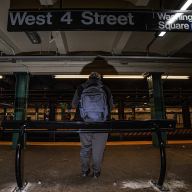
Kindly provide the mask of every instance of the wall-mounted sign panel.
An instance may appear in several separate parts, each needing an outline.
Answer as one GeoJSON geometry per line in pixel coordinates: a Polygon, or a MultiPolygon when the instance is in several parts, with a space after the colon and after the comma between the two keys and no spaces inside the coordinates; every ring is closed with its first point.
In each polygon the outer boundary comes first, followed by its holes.
{"type": "Polygon", "coordinates": [[[102,10],[97,10],[34,10],[9,10],[8,15],[8,25],[7,27],[8,31],[76,31],[74,30],[81,31],[142,31],[165,31],[188,32],[192,32],[192,11],[186,11],[182,12],[178,11],[167,11],[163,12],[157,11],[131,10],[102,10]],[[169,24],[168,23],[171,18],[176,15],[179,16],[175,23],[169,24]]]}

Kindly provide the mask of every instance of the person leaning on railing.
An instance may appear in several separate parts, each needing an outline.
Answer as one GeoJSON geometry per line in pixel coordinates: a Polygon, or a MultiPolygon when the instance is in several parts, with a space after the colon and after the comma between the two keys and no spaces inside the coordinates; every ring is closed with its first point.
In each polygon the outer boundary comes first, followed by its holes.
{"type": "MultiPolygon", "coordinates": [[[[101,75],[96,72],[93,72],[89,75],[89,79],[78,87],[74,95],[72,102],[72,107],[76,109],[75,120],[78,120],[88,122],[95,122],[99,121],[102,122],[110,120],[110,113],[113,106],[113,100],[112,95],[110,90],[107,86],[103,84],[102,80],[101,75]],[[104,109],[98,109],[102,102],[107,105],[100,107],[104,109]],[[84,101],[81,101],[85,98],[88,98],[84,101]],[[95,96],[97,101],[94,102],[95,96]],[[96,94],[96,90],[98,90],[98,94],[96,94]],[[90,109],[84,109],[86,105],[86,107],[90,109]],[[87,89],[90,92],[86,92],[87,89]]],[[[93,171],[92,176],[95,178],[99,178],[101,171],[101,165],[106,142],[108,137],[108,133],[80,133],[80,140],[81,144],[80,157],[81,162],[82,176],[85,177],[89,175],[91,171],[90,168],[90,161],[92,156],[92,167],[93,171]]]]}

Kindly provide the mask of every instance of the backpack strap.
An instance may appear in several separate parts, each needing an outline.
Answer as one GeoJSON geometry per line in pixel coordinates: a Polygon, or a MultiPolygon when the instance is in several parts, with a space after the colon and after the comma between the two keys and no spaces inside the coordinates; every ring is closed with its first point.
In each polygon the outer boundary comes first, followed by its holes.
{"type": "MultiPolygon", "coordinates": [[[[77,106],[75,115],[74,119],[77,121],[83,121],[83,119],[81,117],[80,112],[80,108],[79,110],[80,106],[80,102],[78,102],[78,106],[77,106]]],[[[78,98],[81,98],[81,93],[82,95],[83,89],[84,89],[82,85],[81,85],[77,88],[77,92],[78,98]]]]}
{"type": "Polygon", "coordinates": [[[110,120],[110,107],[109,100],[110,96],[109,98],[109,93],[106,88],[104,84],[102,87],[106,94],[107,98],[107,103],[108,113],[107,120],[110,120]]]}
{"type": "Polygon", "coordinates": [[[84,89],[84,88],[81,84],[77,89],[77,93],[79,98],[80,98],[82,93],[84,89]]]}

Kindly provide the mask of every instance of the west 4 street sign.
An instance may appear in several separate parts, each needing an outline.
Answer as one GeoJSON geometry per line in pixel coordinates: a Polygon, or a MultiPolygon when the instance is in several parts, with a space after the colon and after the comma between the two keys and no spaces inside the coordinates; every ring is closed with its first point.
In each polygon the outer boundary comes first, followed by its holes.
{"type": "Polygon", "coordinates": [[[177,11],[156,11],[134,10],[104,10],[100,9],[96,10],[76,10],[62,10],[50,10],[9,10],[8,15],[8,25],[7,27],[8,31],[79,31],[92,31],[90,30],[97,31],[165,31],[188,32],[192,32],[192,11],[183,11],[185,12],[177,11]],[[179,14],[178,19],[174,23],[170,24],[168,22],[175,14],[179,14]]]}

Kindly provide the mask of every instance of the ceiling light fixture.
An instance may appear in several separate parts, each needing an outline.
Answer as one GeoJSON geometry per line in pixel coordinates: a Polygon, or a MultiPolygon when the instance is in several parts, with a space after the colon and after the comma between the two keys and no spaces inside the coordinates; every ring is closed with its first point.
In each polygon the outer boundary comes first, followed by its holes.
{"type": "MultiPolygon", "coordinates": [[[[145,78],[141,75],[103,75],[103,78],[108,79],[142,79],[145,78]]],[[[73,78],[77,79],[77,78],[81,79],[90,77],[88,76],[90,75],[56,75],[53,77],[57,78],[61,78],[66,79],[73,78]]]]}
{"type": "MultiPolygon", "coordinates": [[[[108,79],[144,79],[144,76],[142,75],[103,75],[103,78],[108,79]]],[[[88,75],[55,75],[54,78],[61,79],[86,79],[90,76],[88,75]]],[[[170,76],[164,75],[163,74],[162,79],[189,79],[189,76],[170,76]]]]}
{"type": "Polygon", "coordinates": [[[55,4],[57,0],[39,0],[41,5],[54,5],[55,4]]]}
{"type": "Polygon", "coordinates": [[[90,76],[88,75],[55,75],[54,77],[58,79],[74,79],[72,78],[77,79],[82,79],[87,78],[90,76]]]}
{"type": "Polygon", "coordinates": [[[141,75],[103,75],[103,78],[110,79],[142,79],[145,78],[141,75]]]}
{"type": "Polygon", "coordinates": [[[180,10],[183,10],[181,11],[186,10],[190,7],[191,3],[192,5],[192,0],[187,0],[181,8],[180,10]]]}
{"type": "Polygon", "coordinates": [[[27,36],[30,40],[32,44],[40,44],[41,43],[41,39],[38,33],[34,31],[27,31],[25,32],[27,36]]]}
{"type": "Polygon", "coordinates": [[[161,32],[160,32],[158,36],[161,37],[163,37],[166,33],[167,32],[163,31],[161,32]]]}
{"type": "Polygon", "coordinates": [[[163,74],[162,79],[176,79],[180,80],[178,79],[182,80],[183,78],[183,80],[191,78],[188,76],[168,76],[164,75],[163,74]]]}
{"type": "MultiPolygon", "coordinates": [[[[183,13],[176,13],[176,14],[172,16],[170,20],[168,20],[167,24],[171,24],[175,22],[182,14],[183,16],[183,13]]],[[[191,6],[192,2],[192,0],[187,0],[184,4],[180,9],[181,11],[185,11],[186,10],[191,6]]],[[[157,36],[162,37],[166,34],[166,33],[167,32],[159,32],[161,33],[157,36]]]]}
{"type": "Polygon", "coordinates": [[[184,14],[182,13],[177,13],[171,17],[167,22],[166,24],[170,25],[174,23],[174,21],[175,23],[177,19],[182,15],[184,14]]]}

